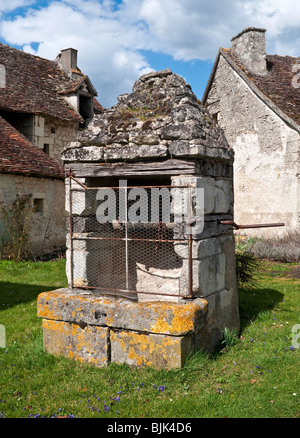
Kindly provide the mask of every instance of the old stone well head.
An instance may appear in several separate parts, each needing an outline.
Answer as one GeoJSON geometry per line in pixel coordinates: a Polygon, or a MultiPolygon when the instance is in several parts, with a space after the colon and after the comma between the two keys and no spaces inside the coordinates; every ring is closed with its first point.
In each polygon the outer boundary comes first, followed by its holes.
{"type": "Polygon", "coordinates": [[[50,352],[93,363],[102,366],[112,362],[172,368],[182,366],[190,353],[200,349],[212,351],[221,339],[224,329],[239,329],[239,320],[235,270],[234,236],[231,226],[223,225],[219,221],[233,219],[233,154],[221,130],[198,100],[184,79],[167,69],[141,76],[135,83],[131,93],[120,96],[117,104],[95,116],[86,129],[81,131],[76,141],[69,144],[63,153],[66,175],[66,209],[69,213],[67,243],[67,262],[68,288],[41,294],[38,300],[38,315],[43,318],[44,348],[50,352]]]}

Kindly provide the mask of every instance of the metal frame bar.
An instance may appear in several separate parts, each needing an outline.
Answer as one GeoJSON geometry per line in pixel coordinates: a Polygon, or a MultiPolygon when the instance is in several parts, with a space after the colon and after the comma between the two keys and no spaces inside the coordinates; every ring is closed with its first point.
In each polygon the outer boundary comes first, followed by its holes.
{"type": "Polygon", "coordinates": [[[230,220],[224,220],[220,221],[220,224],[225,225],[231,225],[236,229],[246,229],[257,228],[261,228],[278,227],[285,226],[285,223],[273,223],[259,224],[241,225],[236,224],[234,221],[230,220]]]}
{"type": "Polygon", "coordinates": [[[170,185],[156,186],[158,185],[147,186],[103,187],[88,187],[73,176],[70,170],[68,175],[69,183],[69,225],[70,247],[70,288],[75,288],[73,276],[74,273],[73,266],[74,261],[73,256],[73,240],[118,240],[125,241],[126,249],[125,264],[126,262],[126,289],[118,289],[104,288],[93,286],[80,286],[79,289],[90,290],[96,290],[104,292],[102,293],[108,292],[142,294],[165,296],[170,296],[184,298],[192,298],[192,247],[191,224],[191,185],[170,185]],[[156,239],[128,238],[127,204],[127,190],[133,188],[184,188],[189,189],[189,210],[188,229],[189,227],[188,239],[156,239]],[[171,294],[159,292],[133,291],[129,290],[129,281],[128,274],[129,270],[128,265],[128,242],[130,241],[161,242],[166,243],[183,242],[187,241],[188,247],[189,271],[188,276],[189,280],[188,291],[188,295],[178,294],[171,294]],[[71,191],[80,191],[106,189],[108,188],[117,190],[122,189],[126,189],[125,204],[126,223],[124,223],[125,227],[125,238],[104,237],[86,236],[74,235],[72,224],[72,200],[71,191]],[[82,187],[82,189],[77,187],[72,188],[72,180],[74,181],[82,187]]]}

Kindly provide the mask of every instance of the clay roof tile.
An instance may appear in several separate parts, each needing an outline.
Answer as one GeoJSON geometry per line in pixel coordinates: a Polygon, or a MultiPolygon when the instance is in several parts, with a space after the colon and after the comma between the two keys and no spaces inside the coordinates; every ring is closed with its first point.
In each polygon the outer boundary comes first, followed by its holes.
{"type": "Polygon", "coordinates": [[[57,178],[63,178],[64,176],[63,168],[46,154],[41,150],[33,146],[31,142],[21,134],[5,120],[0,115],[0,130],[1,134],[0,151],[0,173],[6,173],[21,174],[27,176],[33,176],[57,178]]]}

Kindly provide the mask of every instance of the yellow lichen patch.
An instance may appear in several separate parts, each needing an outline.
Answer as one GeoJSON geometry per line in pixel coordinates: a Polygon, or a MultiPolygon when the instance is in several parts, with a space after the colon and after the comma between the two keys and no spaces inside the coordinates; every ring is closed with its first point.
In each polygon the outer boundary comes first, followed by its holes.
{"type": "Polygon", "coordinates": [[[68,357],[71,359],[75,359],[75,353],[71,350],[69,350],[68,353],[68,357]]]}
{"type": "Polygon", "coordinates": [[[123,337],[121,337],[117,334],[113,332],[112,331],[110,335],[111,337],[111,341],[114,341],[118,343],[121,348],[124,352],[126,351],[126,347],[123,337]]]}
{"type": "Polygon", "coordinates": [[[180,310],[175,307],[173,311],[174,313],[174,318],[173,318],[170,332],[171,334],[180,333],[186,333],[190,331],[194,330],[194,326],[197,315],[196,316],[197,310],[194,306],[187,305],[186,307],[185,305],[185,312],[180,311],[180,310]]]}
{"type": "Polygon", "coordinates": [[[59,309],[58,303],[64,305],[66,304],[66,298],[61,296],[60,292],[53,291],[51,292],[46,292],[42,293],[38,296],[37,305],[37,315],[44,318],[49,319],[61,319],[57,309],[59,309]]]}
{"type": "Polygon", "coordinates": [[[163,305],[159,308],[156,309],[157,314],[157,318],[155,322],[151,327],[151,331],[155,333],[161,333],[177,335],[185,334],[193,330],[198,311],[198,307],[192,304],[180,305],[173,305],[170,309],[170,304],[166,304],[168,305],[163,305]],[[174,315],[170,323],[167,322],[170,317],[170,315],[174,315]]]}
{"type": "Polygon", "coordinates": [[[139,334],[133,332],[129,335],[127,335],[129,338],[129,344],[132,345],[139,345],[139,348],[142,350],[140,351],[145,351],[147,348],[148,340],[148,336],[139,334]]]}
{"type": "Polygon", "coordinates": [[[43,322],[43,328],[52,331],[62,333],[65,331],[64,324],[63,322],[59,321],[48,320],[44,319],[43,322]]]}
{"type": "Polygon", "coordinates": [[[171,346],[175,344],[176,343],[174,339],[175,338],[173,338],[169,336],[165,336],[162,340],[162,344],[164,347],[169,346],[171,346]]]}
{"type": "Polygon", "coordinates": [[[160,319],[159,317],[153,326],[151,326],[151,331],[155,333],[168,333],[170,330],[170,326],[164,318],[164,316],[160,317],[160,319]]]}
{"type": "Polygon", "coordinates": [[[106,322],[107,326],[114,326],[115,324],[115,320],[114,315],[110,316],[107,316],[106,318],[106,322]]]}
{"type": "Polygon", "coordinates": [[[128,358],[132,361],[134,361],[137,366],[141,366],[144,362],[144,358],[136,353],[134,347],[130,347],[128,353],[128,358]]]}

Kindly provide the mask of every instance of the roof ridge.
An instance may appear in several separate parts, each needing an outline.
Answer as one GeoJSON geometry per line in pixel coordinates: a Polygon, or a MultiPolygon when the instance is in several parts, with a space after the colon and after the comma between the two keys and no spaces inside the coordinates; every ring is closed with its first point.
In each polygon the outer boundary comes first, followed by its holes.
{"type": "MultiPolygon", "coordinates": [[[[275,75],[276,68],[273,66],[266,76],[262,76],[256,75],[250,72],[238,57],[233,53],[232,49],[226,49],[220,48],[219,51],[236,72],[237,72],[257,96],[262,100],[281,118],[285,120],[290,126],[300,132],[300,88],[298,89],[298,93],[296,93],[296,87],[291,94],[290,89],[292,86],[292,77],[295,73],[286,69],[278,67],[278,70],[282,72],[283,76],[280,77],[280,81],[276,80],[279,74],[275,75]],[[293,95],[295,102],[294,108],[291,108],[290,102],[283,96],[286,94],[293,95]],[[288,86],[290,90],[286,90],[288,86]],[[270,73],[271,70],[273,74],[270,73]]],[[[287,56],[275,55],[266,55],[266,57],[272,57],[280,60],[287,59],[287,56]]],[[[298,59],[293,57],[288,57],[292,59],[298,59]]]]}
{"type": "Polygon", "coordinates": [[[0,43],[0,63],[5,66],[6,76],[6,86],[0,89],[0,108],[11,111],[40,114],[52,116],[63,120],[74,121],[78,122],[82,121],[80,114],[58,93],[58,89],[69,87],[74,79],[70,78],[59,66],[55,60],[51,60],[27,53],[23,51],[7,45],[0,43]]]}
{"type": "Polygon", "coordinates": [[[8,48],[21,54],[25,56],[38,58],[38,59],[49,62],[53,63],[57,65],[56,61],[55,60],[51,60],[47,58],[42,57],[38,55],[33,54],[17,48],[9,45],[10,44],[4,44],[0,42],[0,45],[5,48],[7,47],[8,48]]]}

